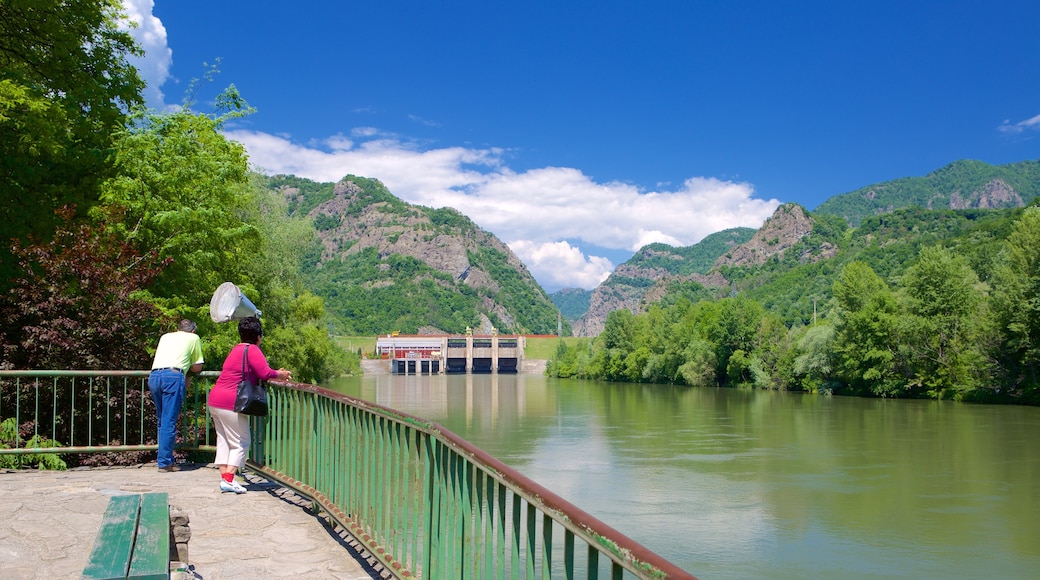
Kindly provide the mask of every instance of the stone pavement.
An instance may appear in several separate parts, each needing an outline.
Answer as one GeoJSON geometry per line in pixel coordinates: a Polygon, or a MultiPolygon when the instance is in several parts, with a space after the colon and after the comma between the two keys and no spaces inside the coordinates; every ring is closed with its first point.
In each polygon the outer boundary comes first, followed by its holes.
{"type": "Polygon", "coordinates": [[[85,564],[111,495],[160,491],[169,493],[169,503],[189,517],[188,563],[171,578],[214,580],[244,578],[381,579],[380,567],[369,564],[366,551],[346,533],[310,512],[310,502],[287,489],[248,471],[240,480],[249,491],[245,494],[221,493],[218,487],[220,477],[216,467],[199,464],[181,464],[181,472],[159,473],[154,463],[135,467],[90,468],[65,471],[0,470],[0,578],[5,580],[78,578],[85,564]]]}

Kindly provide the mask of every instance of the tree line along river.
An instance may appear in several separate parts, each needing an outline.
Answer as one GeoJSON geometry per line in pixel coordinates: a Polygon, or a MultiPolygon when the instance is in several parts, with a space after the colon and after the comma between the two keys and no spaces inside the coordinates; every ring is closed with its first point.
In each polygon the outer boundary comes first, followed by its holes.
{"type": "Polygon", "coordinates": [[[330,388],[439,423],[701,579],[746,578],[1036,578],[1040,567],[1040,408],[929,401],[847,398],[779,392],[610,383],[549,378],[534,374],[420,376],[378,375],[337,379],[330,388]]]}

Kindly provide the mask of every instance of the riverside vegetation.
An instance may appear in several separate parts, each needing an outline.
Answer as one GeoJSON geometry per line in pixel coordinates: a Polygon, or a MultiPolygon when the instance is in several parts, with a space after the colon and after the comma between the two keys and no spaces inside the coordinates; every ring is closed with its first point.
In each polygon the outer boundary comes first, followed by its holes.
{"type": "Polygon", "coordinates": [[[1025,209],[928,210],[911,208],[865,218],[854,230],[826,215],[795,244],[756,264],[726,265],[724,257],[715,263],[721,286],[666,277],[667,289],[660,299],[631,310],[623,308],[610,311],[599,336],[560,346],[547,371],[554,376],[620,381],[788,390],[888,397],[923,397],[1036,404],[1040,401],[1037,367],[1040,362],[1040,203],[1035,200],[1025,209]]]}

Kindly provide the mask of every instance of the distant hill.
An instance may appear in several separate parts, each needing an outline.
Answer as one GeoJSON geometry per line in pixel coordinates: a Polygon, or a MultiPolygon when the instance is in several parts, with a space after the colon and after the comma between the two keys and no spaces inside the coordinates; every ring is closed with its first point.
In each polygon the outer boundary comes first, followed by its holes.
{"type": "Polygon", "coordinates": [[[565,319],[572,322],[575,321],[588,310],[591,298],[592,291],[576,288],[566,288],[550,294],[550,297],[565,319]]]}
{"type": "Polygon", "coordinates": [[[468,217],[451,208],[434,209],[408,204],[393,195],[377,180],[348,175],[337,183],[320,183],[293,176],[267,177],[267,187],[281,193],[287,201],[289,215],[310,217],[317,242],[303,257],[307,287],[323,298],[334,331],[343,334],[379,334],[397,331],[408,333],[463,333],[468,327],[477,333],[489,333],[493,328],[501,333],[556,334],[558,319],[556,307],[517,257],[498,238],[476,226],[468,217]]]}
{"type": "MultiPolygon", "coordinates": [[[[591,293],[589,308],[574,324],[575,334],[579,336],[597,336],[602,330],[606,317],[611,311],[623,308],[638,312],[645,296],[656,286],[658,290],[650,295],[658,297],[663,294],[669,284],[688,280],[703,285],[710,285],[708,271],[719,257],[751,239],[756,230],[749,228],[733,228],[711,234],[693,246],[675,248],[661,243],[648,244],[626,262],[618,266],[604,282],[591,293]]],[[[715,285],[725,284],[724,280],[715,280],[715,285]]]]}
{"type": "Polygon", "coordinates": [[[839,215],[855,228],[867,217],[909,207],[918,207],[928,209],[987,209],[1021,207],[1029,203],[1040,194],[1040,161],[1028,161],[998,166],[972,160],[962,160],[950,164],[923,177],[906,177],[867,186],[851,192],[831,197],[819,205],[813,212],[839,215]]]}

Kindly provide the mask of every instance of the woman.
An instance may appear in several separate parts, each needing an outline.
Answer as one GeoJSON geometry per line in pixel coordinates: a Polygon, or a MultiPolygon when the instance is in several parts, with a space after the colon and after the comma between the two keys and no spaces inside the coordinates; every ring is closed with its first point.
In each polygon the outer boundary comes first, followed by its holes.
{"type": "Polygon", "coordinates": [[[249,416],[234,411],[238,383],[242,380],[263,381],[272,379],[291,380],[291,373],[283,368],[276,370],[270,368],[264,355],[260,349],[263,333],[261,324],[257,316],[240,319],[238,327],[241,343],[233,347],[223,364],[222,372],[208,395],[208,406],[216,431],[216,459],[221,475],[220,490],[224,492],[245,493],[246,489],[234,480],[234,474],[244,466],[247,450],[250,444],[249,416]],[[244,353],[246,357],[245,366],[245,376],[243,376],[243,359],[244,353]]]}

